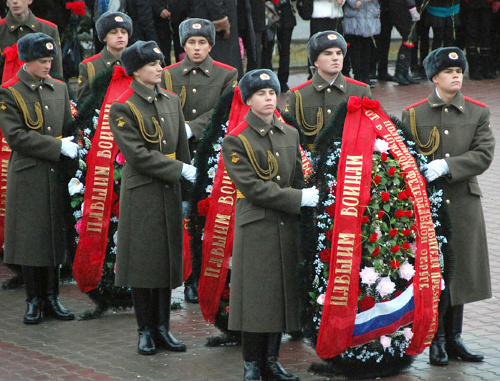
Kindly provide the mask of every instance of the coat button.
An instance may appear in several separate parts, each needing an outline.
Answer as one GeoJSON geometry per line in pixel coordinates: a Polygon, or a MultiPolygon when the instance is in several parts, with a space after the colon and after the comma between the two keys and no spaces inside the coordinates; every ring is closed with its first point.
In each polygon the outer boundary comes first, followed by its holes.
{"type": "Polygon", "coordinates": [[[166,140],[163,140],[162,143],[165,144],[167,143],[166,140]]]}
{"type": "Polygon", "coordinates": [[[445,155],[446,158],[449,158],[450,156],[449,152],[448,154],[447,152],[445,155]]]}
{"type": "Polygon", "coordinates": [[[446,135],[450,134],[449,133],[449,130],[445,130],[444,133],[446,135]]]}
{"type": "Polygon", "coordinates": [[[279,157],[279,152],[277,152],[275,153],[276,157],[279,157]]]}
{"type": "Polygon", "coordinates": [[[23,27],[20,27],[19,30],[22,31],[23,31],[23,27]]]}
{"type": "Polygon", "coordinates": [[[54,168],[50,168],[51,173],[52,172],[55,172],[54,168]]]}
{"type": "Polygon", "coordinates": [[[192,112],[194,114],[198,111],[195,109],[193,109],[192,112]]]}
{"type": "Polygon", "coordinates": [[[279,181],[281,178],[279,174],[277,177],[276,175],[276,179],[279,181]]]}
{"type": "Polygon", "coordinates": [[[47,129],[49,131],[53,130],[52,129],[51,126],[48,126],[47,129]]]}
{"type": "Polygon", "coordinates": [[[326,92],[327,91],[329,94],[331,92],[331,88],[327,88],[326,92]]]}
{"type": "Polygon", "coordinates": [[[447,114],[448,112],[448,108],[444,108],[444,110],[447,114]]]}
{"type": "Polygon", "coordinates": [[[270,134],[273,134],[273,131],[271,129],[270,134]]]}
{"type": "Polygon", "coordinates": [[[193,93],[196,93],[197,91],[196,87],[195,89],[194,87],[192,90],[193,93]]]}
{"type": "Polygon", "coordinates": [[[159,100],[155,97],[154,100],[155,102],[159,100]]]}
{"type": "Polygon", "coordinates": [[[50,108],[48,107],[50,106],[46,105],[43,107],[47,110],[50,108]]]}
{"type": "Polygon", "coordinates": [[[327,109],[327,113],[330,114],[331,114],[332,110],[331,109],[327,109]]]}
{"type": "Polygon", "coordinates": [[[41,84],[39,87],[39,90],[43,90],[43,86],[41,84]]]}
{"type": "Polygon", "coordinates": [[[195,70],[193,70],[193,74],[196,75],[197,73],[197,71],[195,70]]]}
{"type": "Polygon", "coordinates": [[[167,184],[165,186],[166,189],[169,189],[170,186],[167,184]]]}
{"type": "Polygon", "coordinates": [[[283,221],[281,221],[280,224],[282,226],[284,226],[285,225],[283,221]]]}
{"type": "Polygon", "coordinates": [[[449,204],[452,202],[448,199],[447,198],[445,202],[447,203],[445,204],[449,204]]]}
{"type": "Polygon", "coordinates": [[[161,122],[164,122],[165,121],[164,117],[161,117],[161,122]]]}

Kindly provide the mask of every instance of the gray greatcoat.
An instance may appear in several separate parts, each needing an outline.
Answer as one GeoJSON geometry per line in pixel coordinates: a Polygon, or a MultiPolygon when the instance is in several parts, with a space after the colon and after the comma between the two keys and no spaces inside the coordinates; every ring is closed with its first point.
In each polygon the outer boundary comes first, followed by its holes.
{"type": "Polygon", "coordinates": [[[249,125],[238,134],[227,135],[222,144],[223,159],[229,175],[244,198],[237,198],[235,217],[235,228],[232,263],[229,323],[229,329],[250,332],[272,332],[295,331],[299,329],[299,314],[296,270],[298,259],[298,228],[303,184],[304,180],[302,169],[298,131],[274,118],[274,126],[269,125],[250,111],[244,119],[249,125]],[[246,149],[237,135],[243,135],[248,141],[259,165],[264,169],[268,169],[268,151],[272,152],[277,162],[279,172],[270,180],[264,180],[259,177],[250,162],[246,149]]]}
{"type": "Polygon", "coordinates": [[[68,194],[67,182],[61,181],[61,137],[66,135],[65,129],[71,118],[70,105],[67,86],[63,82],[49,78],[44,79],[43,83],[28,74],[24,69],[20,68],[16,77],[4,84],[0,90],[0,126],[12,152],[9,159],[6,204],[5,247],[5,263],[27,266],[55,266],[64,262],[64,243],[63,234],[64,214],[67,210],[68,194]],[[21,96],[23,107],[18,106],[10,87],[21,96]],[[40,113],[38,117],[35,110],[35,103],[39,103],[40,113]],[[32,120],[31,128],[25,123],[30,116],[32,120]],[[25,115],[23,109],[30,114],[25,115]]]}
{"type": "Polygon", "coordinates": [[[427,99],[407,108],[403,113],[403,121],[410,126],[409,109],[414,108],[418,137],[422,143],[426,143],[434,126],[438,128],[440,136],[440,143],[436,152],[429,159],[445,159],[451,172],[436,181],[436,186],[444,190],[443,202],[447,204],[450,221],[451,237],[449,243],[454,255],[454,269],[451,281],[446,285],[450,292],[452,305],[460,305],[492,297],[485,225],[481,202],[482,194],[476,177],[489,168],[493,158],[495,143],[489,120],[490,111],[487,106],[457,93],[450,105],[445,104],[434,92],[427,99]]]}
{"type": "Polygon", "coordinates": [[[111,130],[126,161],[123,168],[121,186],[115,285],[139,288],[174,288],[182,284],[182,259],[183,247],[181,174],[183,163],[189,163],[190,159],[180,99],[175,95],[159,88],[152,90],[133,80],[130,87],[111,107],[109,117],[111,130]],[[137,116],[132,111],[133,105],[137,108],[144,123],[144,135],[138,125],[137,116]],[[153,117],[161,128],[162,134],[161,140],[156,138],[153,117]]]}

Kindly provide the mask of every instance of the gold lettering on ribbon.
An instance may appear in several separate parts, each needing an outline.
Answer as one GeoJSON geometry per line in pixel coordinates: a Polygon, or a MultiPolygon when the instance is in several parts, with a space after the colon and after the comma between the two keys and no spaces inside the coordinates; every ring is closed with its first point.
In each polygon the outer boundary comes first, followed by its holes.
{"type": "Polygon", "coordinates": [[[344,180],[344,189],[341,201],[341,215],[357,217],[360,193],[360,186],[362,174],[363,155],[357,156],[352,156],[348,155],[346,158],[346,166],[344,180]]]}
{"type": "Polygon", "coordinates": [[[355,234],[351,233],[339,233],[339,236],[336,255],[336,264],[335,273],[346,273],[342,275],[335,276],[333,284],[332,294],[329,302],[333,305],[338,305],[345,306],[347,305],[350,286],[350,275],[352,271],[352,259],[354,247],[355,234]]]}
{"type": "MultiPolygon", "coordinates": [[[[223,264],[227,237],[229,231],[231,220],[231,215],[228,215],[217,213],[214,226],[214,233],[211,245],[209,260],[205,270],[204,275],[218,278],[223,264]]],[[[222,201],[220,197],[218,202],[227,203],[226,200],[222,201]]],[[[226,171],[223,176],[227,176],[226,171]]],[[[234,188],[232,193],[236,192],[234,188]]],[[[220,189],[224,188],[224,186],[220,189]]]]}
{"type": "Polygon", "coordinates": [[[236,192],[236,190],[226,170],[224,168],[224,171],[222,179],[222,184],[228,184],[226,185],[222,185],[220,189],[221,193],[227,194],[230,196],[223,196],[219,197],[218,202],[221,203],[227,204],[233,206],[235,198],[233,196],[236,192]]]}

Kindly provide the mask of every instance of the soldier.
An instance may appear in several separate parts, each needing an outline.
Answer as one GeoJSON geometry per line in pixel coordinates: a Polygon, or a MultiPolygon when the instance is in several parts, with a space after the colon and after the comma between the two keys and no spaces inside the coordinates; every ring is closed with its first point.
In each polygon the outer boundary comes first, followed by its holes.
{"type": "MultiPolygon", "coordinates": [[[[59,32],[56,25],[48,21],[36,17],[28,7],[34,0],[7,0],[6,3],[9,11],[4,19],[0,20],[0,53],[6,48],[16,44],[20,38],[30,33],[41,32],[51,36],[55,41],[57,49],[61,52],[59,32]]],[[[58,54],[54,59],[51,69],[51,74],[59,78],[63,78],[62,59],[62,55],[58,54]]]]}
{"type": "Polygon", "coordinates": [[[163,55],[155,42],[138,41],[121,53],[126,74],[133,77],[130,87],[111,107],[109,117],[111,130],[126,161],[122,172],[115,286],[132,287],[132,295],[139,333],[138,352],[143,355],[155,355],[157,346],[172,351],[186,351],[186,346],[174,338],[170,332],[170,311],[171,289],[182,285],[182,265],[183,251],[181,178],[194,182],[196,174],[196,168],[189,165],[190,159],[180,100],[176,95],[160,88],[163,55]]]}
{"type": "Polygon", "coordinates": [[[307,53],[309,59],[317,69],[312,79],[290,90],[287,94],[287,102],[285,111],[295,116],[303,133],[306,137],[306,147],[310,150],[316,136],[322,128],[329,123],[336,106],[343,102],[348,100],[350,96],[371,97],[370,87],[366,84],[346,77],[341,73],[347,48],[346,42],[342,35],[334,31],[325,31],[314,34],[310,39],[307,45],[307,53]]]}
{"type": "Polygon", "coordinates": [[[4,84],[0,90],[1,129],[12,151],[9,160],[6,211],[5,244],[5,263],[21,265],[26,286],[27,302],[28,307],[24,319],[24,324],[39,324],[42,320],[42,313],[50,314],[61,320],[71,320],[75,317],[59,303],[59,266],[64,260],[64,245],[63,228],[68,196],[67,183],[61,180],[63,159],[61,155],[75,159],[79,148],[73,141],[73,136],[69,137],[68,124],[71,119],[70,103],[66,84],[49,76],[52,61],[58,54],[57,45],[53,38],[43,33],[29,33],[18,41],[19,58],[26,63],[21,67],[16,76],[4,84]]]}
{"type": "MultiPolygon", "coordinates": [[[[427,78],[435,84],[435,88],[428,98],[408,107],[403,112],[403,121],[412,128],[412,132],[424,155],[429,156],[430,161],[427,165],[424,175],[429,182],[434,182],[435,186],[443,190],[443,199],[447,206],[451,231],[449,243],[453,258],[453,274],[448,278],[440,297],[438,329],[430,348],[429,356],[431,365],[448,365],[448,358],[459,358],[464,361],[479,362],[485,357],[479,353],[474,353],[465,346],[461,337],[464,304],[492,297],[485,226],[481,202],[481,191],[476,177],[487,170],[492,161],[495,143],[489,120],[490,110],[485,104],[464,96],[460,91],[466,66],[465,54],[457,47],[446,47],[432,51],[423,62],[426,72],[427,78]]],[[[448,272],[445,261],[444,276],[448,272]]]]}
{"type": "Polygon", "coordinates": [[[106,43],[101,52],[81,62],[79,66],[79,73],[77,93],[77,103],[81,104],[90,93],[90,85],[97,74],[114,65],[121,65],[120,57],[128,44],[129,37],[132,32],[132,21],[130,17],[123,13],[119,12],[110,12],[108,11],[100,16],[95,25],[98,37],[101,42],[106,43]]]}
{"type": "Polygon", "coordinates": [[[258,69],[247,73],[239,83],[242,101],[251,108],[243,122],[224,138],[222,145],[223,158],[229,175],[237,188],[237,196],[232,264],[229,324],[229,330],[242,331],[242,348],[244,364],[244,380],[272,379],[277,380],[299,380],[297,376],[289,375],[277,361],[279,353],[282,332],[299,330],[300,321],[298,300],[296,267],[299,259],[298,250],[298,225],[301,206],[315,207],[318,201],[318,191],[314,188],[303,189],[304,181],[298,131],[277,119],[274,114],[280,89],[279,80],[273,72],[267,69],[258,69]]]}
{"type": "MultiPolygon", "coordinates": [[[[216,31],[212,22],[204,19],[194,18],[183,21],[179,27],[180,41],[186,52],[184,59],[180,62],[165,68],[162,78],[162,87],[179,94],[182,103],[187,136],[189,140],[191,153],[194,154],[194,150],[206,125],[213,113],[213,109],[221,95],[225,92],[234,88],[237,83],[238,72],[235,68],[212,59],[209,54],[215,42],[216,31]]],[[[185,282],[185,301],[197,304],[198,300],[197,288],[198,276],[196,269],[185,282]]]]}

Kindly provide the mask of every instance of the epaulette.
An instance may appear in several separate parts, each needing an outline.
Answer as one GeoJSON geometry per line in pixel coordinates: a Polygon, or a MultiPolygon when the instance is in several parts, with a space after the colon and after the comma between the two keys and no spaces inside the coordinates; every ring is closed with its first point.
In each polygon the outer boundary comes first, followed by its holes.
{"type": "Polygon", "coordinates": [[[292,93],[297,90],[299,90],[299,89],[304,87],[312,83],[312,79],[307,81],[306,82],[291,89],[290,90],[292,93]]]}
{"type": "Polygon", "coordinates": [[[229,135],[234,136],[238,136],[242,131],[248,127],[248,123],[245,121],[243,121],[229,133],[229,135]]]}
{"type": "Polygon", "coordinates": [[[213,64],[216,66],[217,66],[225,68],[229,70],[231,70],[235,69],[235,68],[231,66],[218,61],[213,60],[213,64]]]}
{"type": "Polygon", "coordinates": [[[97,53],[99,54],[96,54],[82,61],[82,63],[87,64],[87,63],[92,61],[101,56],[101,53],[97,53]]]}
{"type": "Polygon", "coordinates": [[[119,97],[116,101],[118,103],[125,103],[130,97],[134,92],[133,90],[129,88],[121,95],[119,97]]]}
{"type": "Polygon", "coordinates": [[[354,79],[347,77],[345,77],[346,82],[353,83],[353,84],[365,87],[369,86],[366,83],[358,81],[354,79]]]}
{"type": "Polygon", "coordinates": [[[183,62],[182,61],[178,61],[180,62],[175,63],[164,68],[163,70],[169,69],[179,65],[183,62]]]}
{"type": "Polygon", "coordinates": [[[428,101],[428,98],[424,99],[410,106],[406,107],[407,112],[410,109],[420,105],[428,101]]]}
{"type": "Polygon", "coordinates": [[[486,104],[476,100],[468,97],[466,96],[464,96],[464,100],[465,100],[472,103],[482,107],[486,107],[486,104]]]}
{"type": "Polygon", "coordinates": [[[49,75],[49,77],[55,81],[62,83],[66,83],[64,81],[53,77],[49,75]]]}
{"type": "Polygon", "coordinates": [[[57,28],[57,25],[47,20],[39,18],[36,17],[36,20],[40,22],[48,25],[52,27],[57,28]]]}
{"type": "Polygon", "coordinates": [[[164,88],[160,88],[165,91],[167,91],[165,92],[178,96],[176,95],[179,95],[174,92],[164,88]]]}
{"type": "Polygon", "coordinates": [[[13,85],[19,81],[19,78],[16,76],[15,76],[3,84],[2,85],[3,88],[7,88],[13,85]]]}

